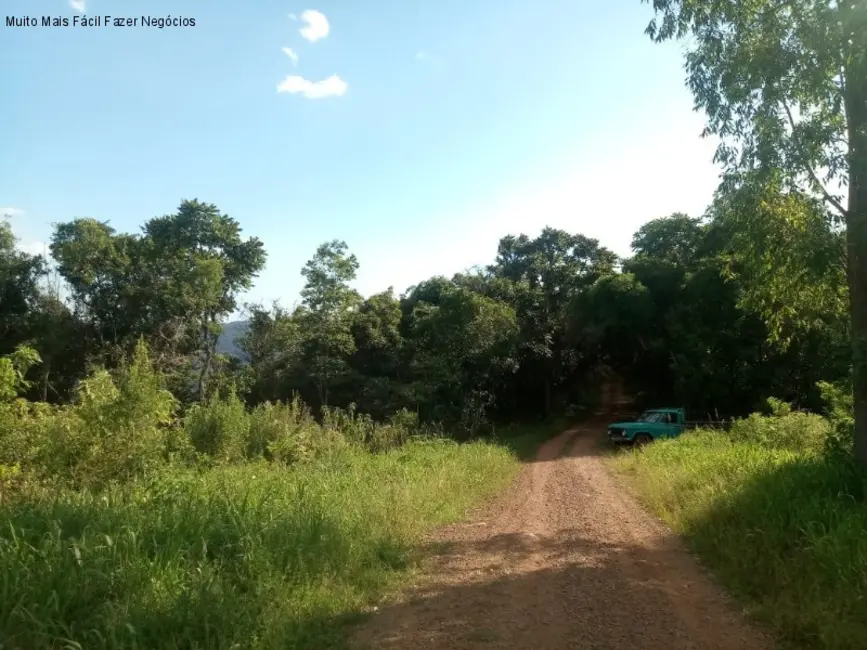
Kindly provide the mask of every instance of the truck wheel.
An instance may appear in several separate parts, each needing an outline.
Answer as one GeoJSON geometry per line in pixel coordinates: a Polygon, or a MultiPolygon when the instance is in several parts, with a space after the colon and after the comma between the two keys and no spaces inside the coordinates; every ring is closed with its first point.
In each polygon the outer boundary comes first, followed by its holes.
{"type": "Polygon", "coordinates": [[[639,433],[634,436],[633,443],[637,446],[642,446],[647,444],[651,442],[652,438],[649,434],[645,433],[639,433]]]}

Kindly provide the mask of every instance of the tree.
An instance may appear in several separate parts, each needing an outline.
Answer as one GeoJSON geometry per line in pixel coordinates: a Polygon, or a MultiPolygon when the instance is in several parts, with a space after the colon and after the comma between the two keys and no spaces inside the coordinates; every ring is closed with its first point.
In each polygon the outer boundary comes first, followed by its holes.
{"type": "Polygon", "coordinates": [[[303,303],[306,309],[301,316],[305,332],[304,355],[306,368],[316,387],[320,406],[328,405],[329,393],[336,382],[347,375],[349,368],[348,359],[356,350],[351,328],[355,311],[361,301],[361,296],[348,284],[355,279],[359,263],[354,254],[347,255],[347,245],[344,241],[334,240],[319,246],[314,257],[305,264],[301,274],[307,279],[302,291],[303,303]]]}
{"type": "Polygon", "coordinates": [[[42,257],[27,254],[16,249],[15,240],[10,225],[5,221],[0,221],[0,355],[10,353],[28,337],[29,322],[39,298],[39,282],[45,273],[44,261],[42,257]]]}
{"type": "MultiPolygon", "coordinates": [[[[525,235],[504,237],[500,242],[496,262],[488,269],[492,275],[510,282],[511,303],[519,315],[520,339],[520,363],[526,382],[522,394],[529,395],[534,388],[541,387],[542,410],[546,415],[551,412],[554,389],[563,384],[575,369],[577,358],[572,347],[566,345],[563,337],[568,308],[575,296],[603,275],[613,272],[617,257],[599,244],[597,240],[547,227],[534,240],[525,235]]],[[[502,286],[497,288],[503,294],[502,286]]]]}
{"type": "Polygon", "coordinates": [[[240,225],[236,220],[220,212],[216,205],[194,200],[183,200],[176,213],[150,220],[144,227],[144,253],[146,257],[148,285],[156,290],[162,299],[157,304],[166,306],[162,318],[180,315],[197,323],[199,332],[198,348],[201,352],[201,366],[199,371],[197,392],[200,399],[204,397],[221,328],[219,320],[236,310],[238,293],[251,288],[253,280],[265,265],[266,255],[262,242],[257,238],[242,239],[240,225]]]}
{"type": "Polygon", "coordinates": [[[867,0],[643,0],[652,3],[656,15],[646,30],[654,41],[691,37],[686,62],[688,81],[698,108],[706,110],[708,121],[706,132],[722,136],[716,159],[727,166],[729,184],[736,185],[749,175],[780,170],[788,187],[817,195],[841,216],[846,227],[855,420],[855,454],[862,463],[867,465],[867,0]],[[844,199],[837,190],[845,189],[849,196],[844,199]]]}
{"type": "Polygon", "coordinates": [[[480,294],[439,275],[412,288],[403,304],[406,321],[406,340],[411,352],[410,369],[412,375],[417,406],[430,418],[463,422],[470,433],[486,419],[486,410],[494,404],[502,376],[516,370],[515,349],[518,328],[514,309],[505,303],[480,294]]]}
{"type": "Polygon", "coordinates": [[[77,316],[85,321],[95,336],[95,347],[102,353],[111,352],[114,361],[131,352],[140,337],[146,339],[163,369],[175,370],[188,366],[191,353],[197,353],[196,392],[200,399],[204,395],[221,327],[219,320],[236,310],[238,294],[249,288],[267,259],[262,244],[257,238],[242,239],[239,223],[221,212],[212,204],[184,200],[174,214],[152,219],[145,224],[142,234],[119,234],[106,223],[88,217],[57,225],[52,239],[51,250],[62,276],[70,286],[77,316]]]}
{"type": "Polygon", "coordinates": [[[290,399],[293,391],[303,388],[303,381],[299,374],[303,342],[302,323],[303,310],[288,311],[275,303],[270,311],[258,305],[247,305],[250,315],[246,330],[237,343],[241,350],[246,353],[249,363],[249,371],[251,384],[249,398],[255,403],[290,399]]]}
{"type": "Polygon", "coordinates": [[[778,174],[719,192],[709,211],[716,225],[727,236],[729,252],[726,259],[726,274],[739,282],[743,290],[738,301],[739,307],[760,315],[767,324],[771,340],[784,347],[815,330],[830,330],[843,336],[848,334],[847,312],[849,304],[846,277],[846,251],[845,234],[840,231],[822,201],[797,191],[783,191],[778,174]]]}
{"type": "Polygon", "coordinates": [[[361,304],[353,320],[351,329],[356,349],[349,360],[355,377],[357,402],[360,409],[380,417],[396,410],[404,401],[401,389],[402,372],[405,354],[405,342],[401,331],[402,309],[390,286],[386,291],[370,296],[361,304]]]}
{"type": "Polygon", "coordinates": [[[58,224],[52,236],[51,253],[57,264],[58,271],[69,287],[76,317],[88,325],[88,335],[80,342],[87,347],[94,346],[104,353],[110,348],[129,344],[147,331],[143,306],[149,302],[141,295],[142,287],[135,279],[141,275],[139,260],[139,242],[136,236],[118,233],[106,223],[90,218],[77,218],[70,222],[58,224]]]}

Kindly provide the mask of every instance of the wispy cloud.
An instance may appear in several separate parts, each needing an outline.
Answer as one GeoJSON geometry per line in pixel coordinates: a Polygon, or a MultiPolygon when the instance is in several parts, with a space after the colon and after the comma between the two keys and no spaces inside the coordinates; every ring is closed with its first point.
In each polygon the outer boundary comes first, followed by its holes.
{"type": "Polygon", "coordinates": [[[423,50],[418,50],[420,51],[416,52],[415,57],[416,59],[421,60],[427,58],[427,53],[423,50]]]}
{"type": "Polygon", "coordinates": [[[298,19],[297,15],[293,13],[289,13],[291,14],[288,14],[289,19],[293,21],[297,21],[298,19]]]}
{"type": "Polygon", "coordinates": [[[24,215],[25,211],[21,209],[13,207],[0,207],[0,217],[14,217],[24,215]]]}
{"type": "Polygon", "coordinates": [[[309,99],[319,99],[329,97],[338,97],[344,95],[349,85],[337,75],[333,75],[325,79],[318,81],[312,81],[297,75],[290,75],[277,85],[277,93],[299,94],[309,99]]]}
{"type": "Polygon", "coordinates": [[[304,25],[299,31],[302,37],[311,42],[314,42],[326,37],[329,33],[330,27],[326,16],[320,12],[315,10],[305,10],[300,17],[304,25]]]}
{"type": "Polygon", "coordinates": [[[288,47],[283,47],[282,50],[292,61],[293,65],[297,66],[299,58],[297,53],[292,49],[288,47]]]}
{"type": "Polygon", "coordinates": [[[85,13],[86,9],[86,0],[69,0],[69,6],[76,11],[80,13],[85,13]]]}

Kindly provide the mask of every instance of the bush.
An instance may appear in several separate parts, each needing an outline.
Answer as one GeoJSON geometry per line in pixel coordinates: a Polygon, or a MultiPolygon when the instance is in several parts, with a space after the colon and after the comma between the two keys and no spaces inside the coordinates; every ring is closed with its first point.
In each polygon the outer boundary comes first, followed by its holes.
{"type": "Polygon", "coordinates": [[[819,382],[818,385],[823,399],[827,406],[828,419],[831,427],[831,431],[826,444],[826,451],[830,456],[844,460],[852,457],[854,446],[854,412],[852,388],[850,384],[838,383],[819,382]]]}
{"type": "Polygon", "coordinates": [[[318,425],[309,409],[296,394],[290,403],[267,403],[257,406],[251,413],[252,420],[250,449],[252,457],[263,456],[285,464],[309,461],[343,445],[344,441],[343,434],[338,431],[329,431],[318,425]]]}
{"type": "Polygon", "coordinates": [[[357,413],[355,404],[351,404],[348,409],[331,408],[323,407],[323,429],[327,432],[340,433],[349,443],[363,446],[375,453],[389,450],[405,443],[411,435],[419,431],[418,419],[416,415],[404,409],[396,413],[385,423],[376,423],[369,415],[357,413]]]}
{"type": "Polygon", "coordinates": [[[211,397],[205,403],[193,405],[183,419],[183,428],[197,452],[207,455],[219,462],[238,462],[246,457],[250,433],[251,421],[244,404],[232,390],[227,398],[211,397]]]}
{"type": "Polygon", "coordinates": [[[113,373],[98,368],[78,385],[74,404],[56,407],[15,398],[26,385],[23,372],[38,359],[25,350],[0,360],[0,593],[0,645],[5,648],[287,648],[334,647],[342,642],[340,616],[357,612],[384,593],[410,561],[412,544],[431,526],[459,518],[471,504],[505,484],[518,467],[506,448],[480,443],[461,445],[442,439],[438,427],[420,427],[416,415],[404,410],[381,423],[350,409],[324,409],[321,425],[299,399],[247,409],[232,388],[221,389],[178,419],[177,404],[140,343],[131,361],[113,373]]]}
{"type": "Polygon", "coordinates": [[[792,411],[790,405],[772,398],[767,401],[771,411],[771,416],[765,416],[755,413],[744,419],[735,420],[729,433],[733,440],[754,443],[771,449],[785,449],[802,452],[817,452],[822,450],[832,429],[827,420],[818,415],[792,411]]]}
{"type": "Polygon", "coordinates": [[[38,479],[60,479],[76,485],[103,485],[114,480],[128,480],[148,474],[164,462],[168,432],[177,404],[172,395],[162,388],[162,378],[152,367],[144,343],[137,347],[131,363],[121,368],[115,380],[106,370],[96,370],[77,387],[75,404],[62,407],[54,407],[17,400],[0,405],[0,464],[16,463],[38,479]]]}

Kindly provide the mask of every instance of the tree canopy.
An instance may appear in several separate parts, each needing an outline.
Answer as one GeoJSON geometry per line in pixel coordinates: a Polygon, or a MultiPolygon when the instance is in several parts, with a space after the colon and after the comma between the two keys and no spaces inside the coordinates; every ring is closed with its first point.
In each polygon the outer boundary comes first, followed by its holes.
{"type": "MultiPolygon", "coordinates": [[[[696,107],[707,113],[707,133],[721,137],[716,159],[726,166],[727,178],[720,190],[719,202],[749,215],[751,224],[760,234],[772,222],[784,221],[790,238],[796,229],[811,230],[816,224],[815,215],[824,209],[845,226],[845,245],[855,417],[855,446],[859,459],[867,465],[867,0],[647,0],[656,12],[646,31],[653,40],[686,39],[687,83],[694,96],[696,107]],[[811,205],[814,199],[823,203],[823,208],[811,205]],[[753,202],[744,211],[744,200],[753,202]]],[[[781,317],[773,316],[772,330],[778,335],[784,325],[813,323],[839,308],[842,293],[834,287],[804,290],[803,277],[782,260],[772,280],[746,300],[761,304],[766,315],[780,310],[781,317]],[[799,308],[810,303],[802,315],[799,308]]],[[[741,265],[757,279],[766,276],[767,255],[754,252],[741,257],[741,265]]],[[[821,242],[819,256],[835,256],[836,242],[821,242]]]]}

